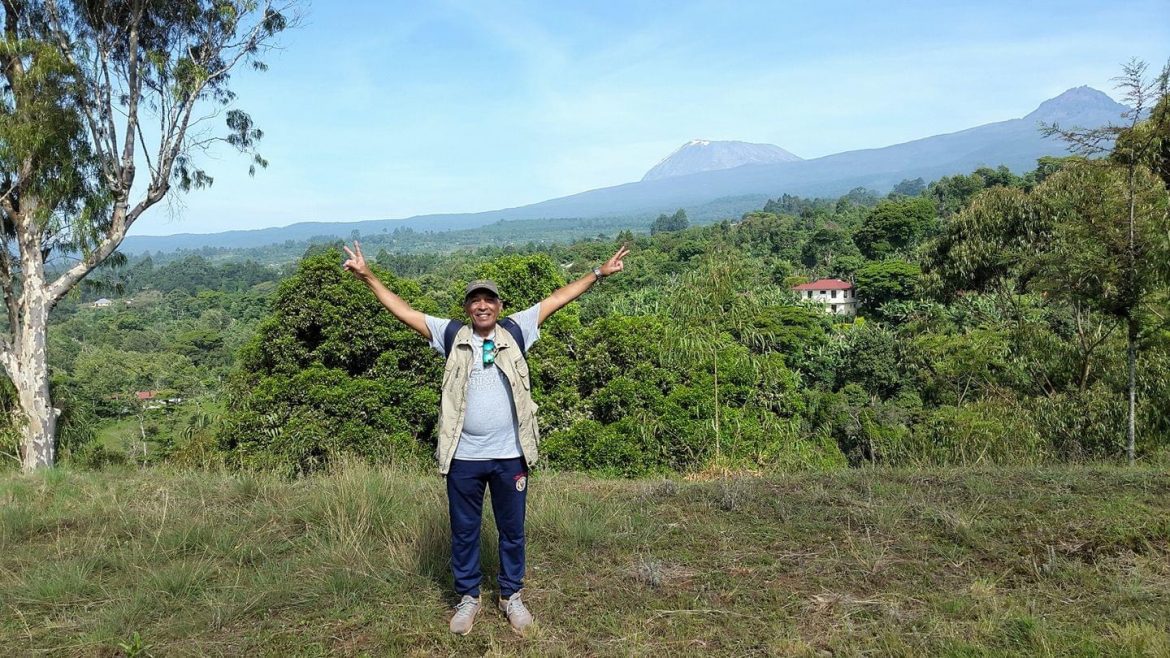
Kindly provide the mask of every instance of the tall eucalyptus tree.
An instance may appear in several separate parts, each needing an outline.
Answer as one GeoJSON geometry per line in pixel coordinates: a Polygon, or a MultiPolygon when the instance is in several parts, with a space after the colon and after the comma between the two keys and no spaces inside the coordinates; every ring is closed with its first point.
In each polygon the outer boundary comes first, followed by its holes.
{"type": "Polygon", "coordinates": [[[213,181],[195,160],[202,151],[220,141],[252,157],[250,171],[267,163],[255,150],[262,135],[248,114],[233,106],[232,73],[245,66],[265,70],[262,57],[294,20],[288,5],[277,6],[270,0],[0,0],[3,11],[3,40],[0,51],[0,229],[0,280],[7,322],[0,340],[0,362],[18,393],[19,409],[14,420],[22,426],[21,462],[25,472],[53,464],[57,414],[50,395],[46,334],[50,310],[91,271],[117,256],[116,251],[132,224],[173,191],[205,187],[213,181]],[[226,130],[217,132],[208,122],[218,116],[226,119],[226,130]]]}

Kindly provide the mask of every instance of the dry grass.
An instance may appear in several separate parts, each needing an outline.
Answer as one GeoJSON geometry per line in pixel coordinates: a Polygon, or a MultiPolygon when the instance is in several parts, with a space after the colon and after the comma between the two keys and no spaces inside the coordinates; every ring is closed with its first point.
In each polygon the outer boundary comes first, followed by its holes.
{"type": "MultiPolygon", "coordinates": [[[[528,597],[540,627],[527,639],[516,638],[499,615],[489,610],[468,638],[452,637],[446,630],[450,591],[444,494],[438,477],[349,466],[329,475],[292,482],[256,475],[131,471],[92,473],[60,470],[27,477],[11,474],[0,479],[0,645],[13,655],[664,655],[1170,655],[1170,474],[1108,467],[963,471],[855,471],[824,475],[732,477],[701,481],[606,481],[571,475],[536,473],[530,500],[528,597]]],[[[489,595],[495,572],[492,530],[483,545],[489,595]]]]}

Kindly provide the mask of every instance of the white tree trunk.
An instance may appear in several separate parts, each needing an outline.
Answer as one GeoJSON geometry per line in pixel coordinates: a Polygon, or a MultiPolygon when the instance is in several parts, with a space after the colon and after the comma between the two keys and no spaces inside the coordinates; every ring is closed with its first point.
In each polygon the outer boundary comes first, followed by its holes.
{"type": "Polygon", "coordinates": [[[23,472],[29,472],[54,465],[57,412],[51,404],[47,355],[47,323],[50,304],[42,285],[30,285],[25,315],[22,319],[21,340],[15,345],[17,366],[12,379],[17,390],[21,408],[25,415],[21,451],[23,472]]]}

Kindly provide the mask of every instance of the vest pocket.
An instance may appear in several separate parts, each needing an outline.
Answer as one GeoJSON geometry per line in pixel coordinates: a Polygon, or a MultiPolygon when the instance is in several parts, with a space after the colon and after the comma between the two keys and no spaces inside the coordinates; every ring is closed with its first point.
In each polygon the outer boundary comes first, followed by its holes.
{"type": "Polygon", "coordinates": [[[441,391],[446,391],[449,383],[450,383],[453,377],[457,377],[462,368],[457,366],[454,368],[450,368],[446,369],[445,368],[441,391]]]}
{"type": "Polygon", "coordinates": [[[513,361],[513,366],[522,384],[525,389],[531,389],[530,374],[526,360],[522,357],[513,361]]]}

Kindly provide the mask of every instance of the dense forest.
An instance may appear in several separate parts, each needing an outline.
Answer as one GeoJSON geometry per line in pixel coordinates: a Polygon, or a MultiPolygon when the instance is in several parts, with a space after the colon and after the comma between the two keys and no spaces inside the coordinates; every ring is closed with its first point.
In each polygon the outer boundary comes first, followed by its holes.
{"type": "MultiPolygon", "coordinates": [[[[561,243],[516,240],[470,250],[421,253],[376,246],[376,272],[390,287],[426,313],[458,317],[462,283],[481,276],[498,280],[507,309],[523,309],[594,266],[624,242],[632,248],[623,273],[604,281],[546,323],[529,357],[547,466],[627,476],[708,469],[826,469],[869,464],[1014,464],[1118,458],[1125,456],[1132,353],[1135,453],[1139,459],[1166,459],[1170,449],[1170,250],[1167,172],[1118,158],[1119,146],[1110,157],[1046,159],[1025,176],[990,167],[932,182],[906,181],[885,197],[860,188],[838,199],[775,198],[742,217],[695,226],[682,210],[642,224],[649,232],[624,231],[561,243]],[[861,303],[857,317],[836,316],[791,291],[794,284],[831,276],[854,283],[861,303]]],[[[314,245],[296,262],[279,265],[187,255],[174,259],[132,258],[105,269],[54,311],[49,337],[54,393],[61,409],[61,454],[76,463],[155,462],[268,469],[293,474],[314,471],[341,457],[425,468],[433,446],[442,358],[382,308],[365,287],[341,269],[340,243],[314,245]]],[[[7,463],[15,467],[16,433],[10,427],[0,439],[7,463]]]]}

